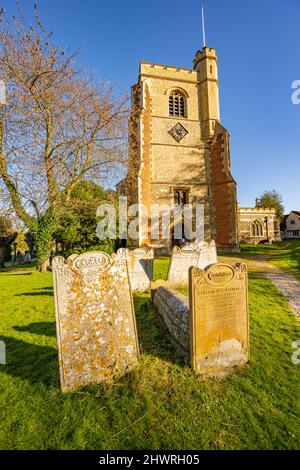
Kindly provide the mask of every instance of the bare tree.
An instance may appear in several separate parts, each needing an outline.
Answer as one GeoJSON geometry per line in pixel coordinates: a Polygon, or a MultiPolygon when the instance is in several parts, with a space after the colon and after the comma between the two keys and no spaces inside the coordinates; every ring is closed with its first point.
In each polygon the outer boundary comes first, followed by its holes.
{"type": "Polygon", "coordinates": [[[4,22],[1,11],[0,40],[0,79],[6,84],[6,102],[0,105],[0,173],[16,214],[34,233],[39,266],[41,271],[51,252],[52,234],[54,230],[56,215],[59,210],[69,199],[72,191],[81,180],[102,180],[113,176],[125,159],[124,145],[126,130],[127,108],[127,98],[114,98],[112,86],[104,83],[96,84],[94,78],[76,68],[74,61],[77,53],[66,56],[64,50],[54,45],[52,38],[52,33],[48,34],[40,20],[36,5],[34,26],[27,27],[20,9],[17,17],[13,17],[12,22],[8,19],[4,22]]]}

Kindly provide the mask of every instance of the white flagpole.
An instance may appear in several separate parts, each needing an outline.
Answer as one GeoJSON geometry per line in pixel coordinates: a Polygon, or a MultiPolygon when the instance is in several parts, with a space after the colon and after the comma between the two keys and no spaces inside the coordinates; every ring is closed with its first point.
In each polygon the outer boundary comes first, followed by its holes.
{"type": "Polygon", "coordinates": [[[203,39],[203,48],[207,47],[206,46],[205,28],[205,21],[204,12],[204,8],[203,3],[201,8],[202,12],[202,23],[203,39]]]}

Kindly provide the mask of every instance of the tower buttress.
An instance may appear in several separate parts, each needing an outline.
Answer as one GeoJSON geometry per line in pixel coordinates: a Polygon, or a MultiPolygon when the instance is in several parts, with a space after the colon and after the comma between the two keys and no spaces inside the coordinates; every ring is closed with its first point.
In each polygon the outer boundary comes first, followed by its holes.
{"type": "Polygon", "coordinates": [[[194,69],[198,72],[198,76],[200,92],[200,116],[203,135],[205,139],[209,139],[213,136],[216,122],[220,122],[219,99],[218,63],[215,49],[213,48],[204,47],[202,50],[196,53],[194,61],[194,69]]]}

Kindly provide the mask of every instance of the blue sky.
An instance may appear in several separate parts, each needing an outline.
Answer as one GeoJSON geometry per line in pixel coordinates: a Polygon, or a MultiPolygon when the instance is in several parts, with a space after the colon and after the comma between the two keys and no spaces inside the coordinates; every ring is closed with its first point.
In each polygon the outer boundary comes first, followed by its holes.
{"type": "MultiPolygon", "coordinates": [[[[293,105],[291,99],[293,80],[300,80],[300,1],[294,0],[204,0],[205,9],[207,45],[216,48],[219,60],[221,121],[231,134],[231,154],[232,172],[238,184],[238,198],[242,206],[252,206],[257,196],[267,189],[276,189],[283,195],[286,211],[300,208],[300,106],[293,105]]],[[[201,0],[110,0],[39,0],[40,15],[47,28],[52,30],[57,43],[71,51],[81,46],[80,64],[93,69],[102,80],[113,80],[121,93],[128,92],[137,78],[139,61],[144,60],[192,68],[193,55],[201,46],[201,0]]],[[[20,0],[26,15],[31,16],[33,0],[20,0]]],[[[0,0],[0,4],[10,11],[15,0],[0,0]]]]}

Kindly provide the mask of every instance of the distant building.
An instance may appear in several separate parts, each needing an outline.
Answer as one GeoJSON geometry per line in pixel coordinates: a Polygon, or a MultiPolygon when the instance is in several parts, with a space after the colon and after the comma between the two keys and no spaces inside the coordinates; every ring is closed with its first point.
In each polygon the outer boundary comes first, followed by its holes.
{"type": "Polygon", "coordinates": [[[291,211],[290,214],[286,215],[285,218],[285,223],[283,229],[283,234],[284,238],[300,238],[300,211],[291,211]]]}
{"type": "MultiPolygon", "coordinates": [[[[276,215],[276,210],[273,208],[241,208],[238,203],[238,227],[239,241],[241,242],[255,244],[262,242],[272,243],[281,240],[280,231],[280,225],[276,215]]],[[[300,228],[300,212],[299,214],[299,230],[300,228]]]]}

